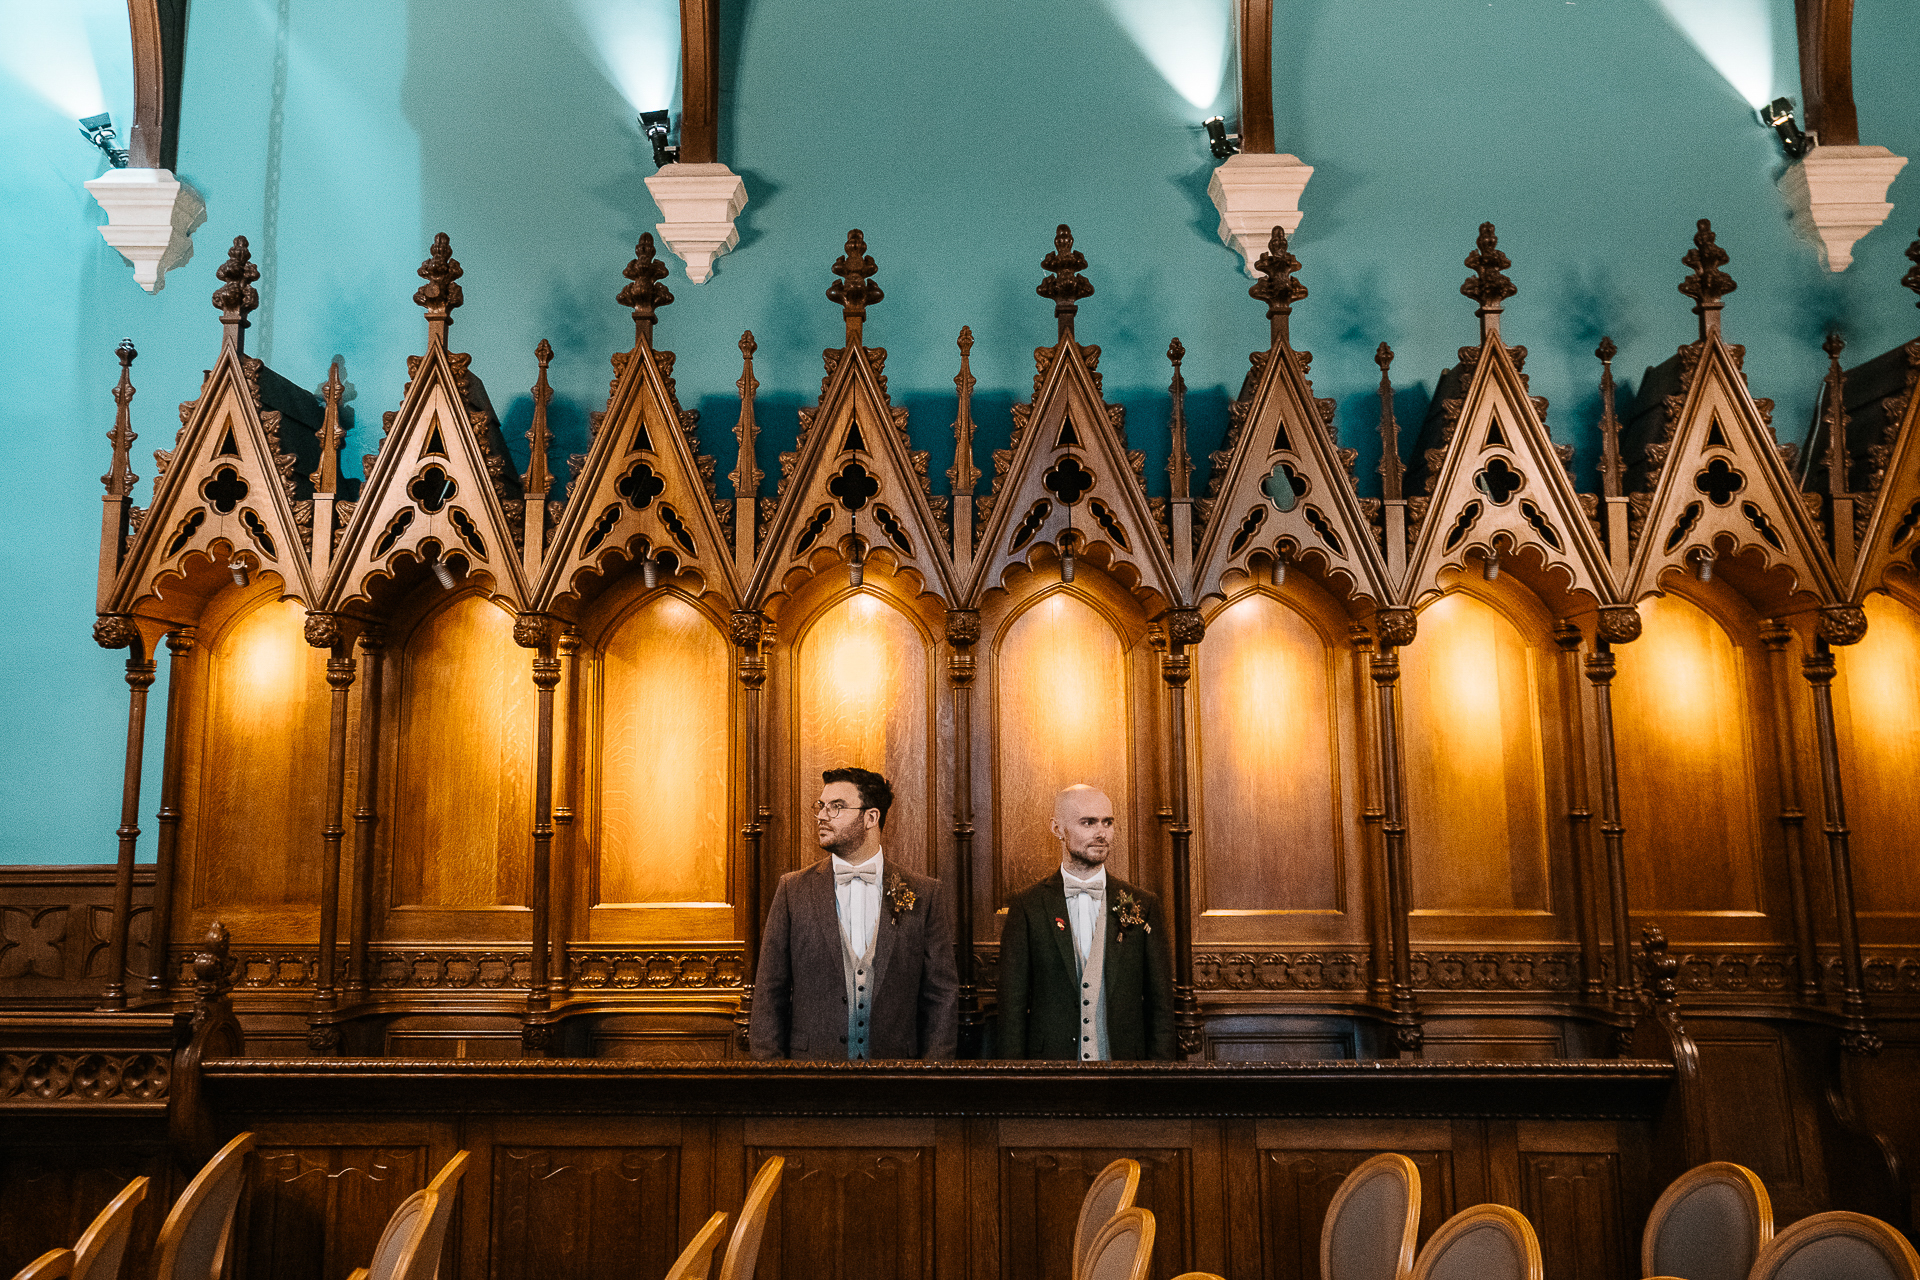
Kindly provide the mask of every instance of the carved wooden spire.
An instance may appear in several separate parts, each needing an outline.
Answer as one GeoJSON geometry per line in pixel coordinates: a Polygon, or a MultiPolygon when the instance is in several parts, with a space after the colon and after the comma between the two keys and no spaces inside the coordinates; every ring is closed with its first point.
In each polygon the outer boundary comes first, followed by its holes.
{"type": "Polygon", "coordinates": [[[1829,355],[1829,368],[1824,379],[1824,424],[1827,434],[1828,495],[1837,499],[1848,496],[1847,481],[1848,468],[1847,433],[1850,417],[1845,411],[1845,377],[1838,360],[1846,345],[1840,333],[1829,333],[1821,348],[1829,355]]]}
{"type": "Polygon", "coordinates": [[[1190,478],[1194,468],[1188,452],[1184,402],[1186,386],[1180,369],[1186,349],[1176,336],[1169,345],[1167,356],[1172,365],[1172,374],[1169,390],[1171,400],[1170,433],[1170,450],[1167,465],[1172,499],[1182,500],[1190,497],[1190,478]]]}
{"type": "Polygon", "coordinates": [[[1389,371],[1396,355],[1387,343],[1381,342],[1373,358],[1382,372],[1378,392],[1381,405],[1379,428],[1382,444],[1382,453],[1379,468],[1382,479],[1383,498],[1388,501],[1397,501],[1403,498],[1403,481],[1405,465],[1398,451],[1399,427],[1393,410],[1393,391],[1389,371]]]}
{"type": "Polygon", "coordinates": [[[1059,338],[1073,336],[1078,301],[1095,293],[1094,285],[1079,274],[1088,266],[1085,256],[1073,248],[1073,237],[1068,224],[1059,224],[1054,240],[1054,250],[1043,259],[1042,268],[1051,274],[1035,288],[1040,296],[1054,299],[1059,338]]]}
{"type": "Polygon", "coordinates": [[[252,284],[260,278],[260,271],[252,262],[248,242],[245,236],[236,236],[229,250],[227,260],[215,270],[216,278],[223,282],[212,294],[212,304],[222,312],[223,344],[238,351],[244,351],[244,330],[251,326],[247,316],[259,306],[259,297],[252,284]]]}
{"type": "Polygon", "coordinates": [[[130,449],[137,437],[131,428],[130,403],[136,392],[130,380],[131,365],[138,353],[130,338],[123,338],[115,352],[121,367],[119,380],[113,391],[116,408],[115,422],[107,437],[112,447],[112,459],[109,470],[101,479],[105,490],[98,572],[97,593],[100,607],[104,609],[125,553],[130,523],[132,490],[139,477],[130,468],[130,449]]]}
{"type": "MultiPolygon", "coordinates": [[[[1900,284],[1920,295],[1920,238],[1916,238],[1905,251],[1905,256],[1915,265],[1904,274],[1900,284]]],[[[1916,306],[1920,306],[1920,301],[1916,301],[1916,306]]]]}
{"type": "Polygon", "coordinates": [[[752,360],[758,345],[749,329],[743,333],[738,343],[743,363],[743,373],[736,383],[740,399],[740,413],[733,429],[738,447],[736,467],[729,477],[735,489],[734,522],[734,547],[736,567],[742,581],[751,576],[756,551],[755,542],[760,486],[763,474],[756,464],[757,425],[754,401],[759,384],[753,375],[752,360]]]}
{"type": "Polygon", "coordinates": [[[341,360],[337,356],[330,366],[329,377],[321,388],[324,402],[323,422],[315,433],[319,446],[319,467],[310,477],[314,487],[310,559],[314,581],[324,582],[330,570],[335,522],[335,510],[340,478],[339,455],[346,433],[340,424],[340,406],[345,390],[341,360]]]}
{"type": "Polygon", "coordinates": [[[1247,290],[1251,296],[1267,303],[1271,342],[1274,347],[1290,345],[1288,327],[1292,304],[1308,297],[1308,289],[1293,276],[1302,264],[1289,250],[1287,236],[1283,226],[1277,225],[1272,228],[1268,249],[1256,260],[1255,267],[1263,277],[1247,290]]]}
{"type": "Polygon", "coordinates": [[[464,273],[458,261],[453,258],[448,235],[443,232],[435,234],[428,257],[417,270],[417,275],[426,282],[414,295],[414,302],[425,309],[428,322],[429,345],[445,345],[451,321],[451,311],[463,305],[463,290],[457,282],[464,273]]]}
{"type": "Polygon", "coordinates": [[[663,282],[669,271],[668,265],[657,259],[655,242],[651,233],[643,233],[636,245],[635,256],[622,271],[629,283],[617,294],[616,302],[631,307],[635,328],[635,345],[651,348],[653,331],[658,309],[672,303],[675,298],[663,282]]]}
{"type": "Polygon", "coordinates": [[[550,493],[551,483],[547,454],[552,440],[548,420],[548,407],[554,394],[548,379],[548,369],[553,356],[553,349],[548,339],[542,338],[535,349],[538,370],[536,382],[530,392],[533,403],[532,419],[525,437],[530,445],[528,467],[523,476],[524,496],[545,499],[550,493]]]}
{"type": "Polygon", "coordinates": [[[1682,257],[1683,264],[1693,269],[1692,273],[1677,286],[1679,291],[1695,300],[1693,311],[1699,318],[1699,333],[1702,340],[1719,334],[1722,298],[1737,289],[1737,283],[1720,268],[1729,262],[1729,254],[1718,246],[1709,219],[1698,219],[1693,248],[1682,257]]]}
{"type": "Polygon", "coordinates": [[[970,370],[970,352],[974,342],[970,327],[964,325],[957,338],[960,355],[960,368],[954,380],[957,394],[957,415],[953,427],[955,438],[954,462],[947,472],[953,496],[952,508],[954,541],[954,560],[964,575],[972,561],[975,505],[973,497],[980,474],[973,460],[974,423],[971,417],[971,396],[976,381],[970,370]]]}
{"type": "Polygon", "coordinates": [[[1505,299],[1515,295],[1518,289],[1503,272],[1512,265],[1509,257],[1498,249],[1495,227],[1492,222],[1483,222],[1480,227],[1475,250],[1466,257],[1463,264],[1475,274],[1461,284],[1460,293],[1479,302],[1475,315],[1481,319],[1481,336],[1483,344],[1489,337],[1499,337],[1499,319],[1505,299]]]}
{"type": "Polygon", "coordinates": [[[881,301],[884,296],[882,289],[870,279],[877,271],[875,260],[868,254],[862,231],[854,229],[849,231],[844,254],[833,264],[832,273],[841,278],[827,290],[826,298],[842,307],[846,326],[846,342],[849,347],[860,345],[862,328],[867,307],[881,301]]]}
{"type": "Polygon", "coordinates": [[[1623,485],[1625,466],[1619,447],[1620,424],[1616,415],[1616,388],[1610,362],[1617,353],[1617,347],[1610,337],[1604,337],[1594,353],[1604,366],[1600,383],[1602,411],[1599,425],[1602,437],[1602,455],[1599,468],[1603,496],[1609,498],[1621,497],[1624,493],[1623,485]]]}

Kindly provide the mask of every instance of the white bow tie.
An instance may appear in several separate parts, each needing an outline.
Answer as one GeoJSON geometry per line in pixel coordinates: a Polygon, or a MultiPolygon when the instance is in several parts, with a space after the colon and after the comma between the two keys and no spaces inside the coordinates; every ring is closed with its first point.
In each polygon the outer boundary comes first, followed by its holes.
{"type": "Polygon", "coordinates": [[[867,884],[877,884],[877,871],[873,868],[865,868],[834,872],[836,887],[843,886],[853,881],[860,881],[867,884]]]}

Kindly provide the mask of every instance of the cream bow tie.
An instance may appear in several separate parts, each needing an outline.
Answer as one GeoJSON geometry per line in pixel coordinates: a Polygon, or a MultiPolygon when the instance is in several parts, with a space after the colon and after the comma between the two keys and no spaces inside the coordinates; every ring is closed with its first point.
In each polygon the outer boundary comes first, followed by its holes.
{"type": "Polygon", "coordinates": [[[1077,896],[1085,896],[1098,901],[1104,900],[1104,886],[1079,886],[1066,889],[1066,898],[1070,901],[1077,896]]]}
{"type": "Polygon", "coordinates": [[[865,868],[842,871],[835,870],[834,875],[836,887],[840,887],[854,881],[859,881],[869,884],[877,884],[877,870],[873,868],[865,868]]]}

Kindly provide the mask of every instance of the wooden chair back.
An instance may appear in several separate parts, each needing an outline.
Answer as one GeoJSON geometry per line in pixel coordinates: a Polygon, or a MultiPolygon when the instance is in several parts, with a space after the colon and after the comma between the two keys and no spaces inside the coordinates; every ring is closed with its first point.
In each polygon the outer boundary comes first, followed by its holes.
{"type": "Polygon", "coordinates": [[[715,1211],[696,1233],[667,1272],[665,1280],[707,1280],[710,1273],[712,1258],[729,1217],[726,1211],[715,1211]]]}
{"type": "Polygon", "coordinates": [[[143,1176],[134,1179],[98,1214],[73,1247],[72,1277],[76,1280],[118,1280],[135,1213],[147,1194],[150,1180],[143,1176]]]}
{"type": "Polygon", "coordinates": [[[15,1275],[13,1280],[66,1280],[72,1273],[75,1255],[73,1249],[57,1248],[41,1255],[15,1275]]]}
{"type": "Polygon", "coordinates": [[[242,1133],[222,1147],[193,1178],[169,1213],[161,1229],[156,1248],[154,1280],[216,1280],[224,1266],[235,1211],[245,1182],[246,1157],[255,1144],[253,1133],[242,1133]]]}
{"type": "Polygon", "coordinates": [[[1643,1233],[1642,1269],[1645,1276],[1676,1275],[1695,1280],[1745,1280],[1762,1248],[1773,1236],[1773,1217],[1769,1196],[1761,1180],[1749,1169],[1727,1161],[1700,1165],[1675,1180],[1657,1200],[1643,1233]]]}
{"type": "Polygon", "coordinates": [[[419,1245],[402,1280],[435,1280],[439,1273],[444,1244],[460,1181],[470,1158],[471,1152],[463,1150],[457,1152],[440,1170],[426,1188],[436,1196],[435,1206],[419,1245]]]}
{"type": "Polygon", "coordinates": [[[412,1266],[439,1200],[437,1193],[423,1189],[407,1197],[390,1216],[366,1273],[366,1280],[402,1280],[412,1266]]]}
{"type": "Polygon", "coordinates": [[[752,1280],[772,1198],[779,1188],[784,1166],[784,1158],[776,1156],[766,1159],[749,1188],[721,1265],[719,1280],[752,1280]]]}
{"type": "Polygon", "coordinates": [[[1182,1274],[1173,1278],[1173,1280],[1225,1280],[1225,1278],[1211,1273],[1195,1271],[1182,1274]]]}
{"type": "Polygon", "coordinates": [[[1339,1186],[1325,1216],[1321,1233],[1320,1266],[1322,1280],[1406,1280],[1414,1264],[1422,1202],[1422,1188],[1418,1167],[1404,1155],[1385,1153],[1372,1157],[1351,1171],[1339,1186]]]}
{"type": "Polygon", "coordinates": [[[1917,1280],[1920,1276],[1920,1256],[1903,1234],[1884,1221],[1852,1212],[1832,1211],[1812,1215],[1787,1227],[1761,1249],[1750,1274],[1752,1280],[1825,1280],[1829,1277],[1845,1277],[1849,1280],[1917,1280]]]}
{"type": "Polygon", "coordinates": [[[1536,1235],[1525,1215],[1504,1205],[1484,1204],[1461,1211],[1441,1225],[1420,1252],[1411,1271],[1412,1280],[1543,1280],[1542,1259],[1536,1235]]]}
{"type": "Polygon", "coordinates": [[[1155,1236],[1155,1221],[1151,1211],[1135,1206],[1120,1210],[1095,1235],[1081,1280],[1146,1280],[1155,1236]]]}
{"type": "Polygon", "coordinates": [[[1091,1248],[1098,1233],[1115,1214],[1133,1206],[1141,1178],[1141,1165],[1135,1160],[1123,1158],[1112,1162],[1097,1174],[1084,1197],[1075,1231],[1072,1274],[1074,1280],[1082,1280],[1091,1248]]]}

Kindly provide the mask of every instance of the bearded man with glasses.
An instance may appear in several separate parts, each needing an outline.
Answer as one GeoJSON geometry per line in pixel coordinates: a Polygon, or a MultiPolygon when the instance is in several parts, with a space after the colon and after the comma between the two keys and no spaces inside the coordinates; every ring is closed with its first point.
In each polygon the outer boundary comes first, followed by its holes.
{"type": "Polygon", "coordinates": [[[817,843],[830,856],[780,878],[763,933],[750,1019],[750,1046],[756,1060],[952,1059],[957,1041],[957,991],[953,906],[941,883],[887,861],[880,840],[894,793],[882,775],[862,768],[837,768],[823,773],[823,790],[813,808],[817,843]]]}

